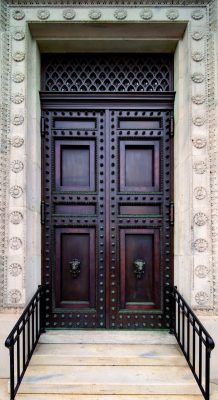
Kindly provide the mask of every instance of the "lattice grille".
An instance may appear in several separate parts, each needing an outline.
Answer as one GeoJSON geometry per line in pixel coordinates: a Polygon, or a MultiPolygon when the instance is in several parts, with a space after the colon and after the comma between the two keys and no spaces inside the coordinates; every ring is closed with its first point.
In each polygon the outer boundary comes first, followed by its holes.
{"type": "Polygon", "coordinates": [[[168,55],[140,54],[142,55],[130,54],[117,55],[115,54],[91,54],[87,55],[75,54],[61,55],[63,54],[56,54],[54,55],[46,55],[42,56],[42,90],[49,91],[54,91],[95,92],[140,92],[154,91],[156,92],[169,91],[173,89],[172,76],[172,56],[168,55]]]}

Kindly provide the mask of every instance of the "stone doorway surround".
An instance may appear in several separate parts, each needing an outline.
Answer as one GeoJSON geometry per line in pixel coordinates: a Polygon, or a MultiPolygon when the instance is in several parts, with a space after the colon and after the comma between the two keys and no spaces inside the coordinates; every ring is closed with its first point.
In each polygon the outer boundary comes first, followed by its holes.
{"type": "Polygon", "coordinates": [[[181,292],[203,320],[213,336],[218,339],[218,253],[217,235],[218,231],[217,206],[217,124],[216,115],[217,85],[217,61],[216,57],[218,46],[216,27],[217,15],[217,0],[193,0],[159,1],[145,0],[109,1],[91,0],[87,2],[78,0],[66,1],[49,1],[1,0],[1,66],[1,152],[1,209],[2,217],[0,234],[1,249],[0,286],[1,328],[0,337],[4,338],[8,332],[8,326],[30,298],[41,280],[41,237],[40,214],[41,187],[40,110],[39,94],[40,86],[40,52],[87,52],[122,51],[129,52],[174,52],[174,89],[176,93],[175,106],[174,173],[175,222],[174,232],[174,260],[175,282],[181,292]]]}

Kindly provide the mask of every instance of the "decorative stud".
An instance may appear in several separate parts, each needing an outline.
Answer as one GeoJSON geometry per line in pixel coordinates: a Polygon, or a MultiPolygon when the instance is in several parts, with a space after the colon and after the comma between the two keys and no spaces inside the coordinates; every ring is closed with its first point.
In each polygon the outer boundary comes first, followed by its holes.
{"type": "Polygon", "coordinates": [[[24,100],[24,95],[21,93],[16,93],[12,95],[11,98],[12,102],[16,104],[21,104],[24,100]]]}
{"type": "Polygon", "coordinates": [[[208,301],[209,297],[207,293],[202,291],[201,291],[197,293],[196,293],[195,297],[196,303],[200,304],[198,305],[202,305],[204,304],[208,301]]]}
{"type": "Polygon", "coordinates": [[[205,147],[207,142],[206,143],[206,139],[202,137],[196,137],[198,138],[193,138],[193,144],[197,149],[201,149],[205,147]]]}
{"type": "Polygon", "coordinates": [[[18,148],[22,146],[24,142],[24,139],[22,137],[18,136],[13,136],[10,140],[10,142],[13,147],[18,148]]]}
{"type": "Polygon", "coordinates": [[[38,10],[37,15],[40,20],[47,20],[49,18],[50,14],[50,13],[49,11],[45,9],[40,9],[42,10],[38,10]]]}
{"type": "Polygon", "coordinates": [[[22,240],[18,237],[12,237],[9,242],[9,245],[12,250],[17,250],[21,248],[22,244],[22,240]]]}
{"type": "Polygon", "coordinates": [[[63,11],[63,18],[67,20],[71,20],[75,18],[76,14],[74,10],[70,8],[66,9],[63,11]]]}
{"type": "Polygon", "coordinates": [[[21,9],[15,9],[14,11],[13,9],[12,15],[14,19],[18,20],[22,20],[25,16],[25,14],[23,10],[21,9]]]}
{"type": "Polygon", "coordinates": [[[23,190],[21,186],[15,185],[11,187],[10,190],[10,194],[13,198],[17,198],[21,197],[22,193],[23,195],[23,190]]]}
{"type": "Polygon", "coordinates": [[[11,211],[9,218],[11,223],[15,224],[19,224],[23,219],[23,214],[21,212],[17,211],[13,211],[12,213],[11,211]]]}
{"type": "Polygon", "coordinates": [[[21,114],[17,114],[13,116],[12,123],[15,125],[20,125],[24,122],[24,118],[21,114]]]}
{"type": "Polygon", "coordinates": [[[196,9],[198,10],[194,10],[191,14],[192,19],[197,20],[199,20],[203,18],[204,14],[202,10],[200,9],[196,9]]]}
{"type": "Polygon", "coordinates": [[[194,116],[192,120],[194,125],[199,126],[203,126],[205,123],[205,117],[203,116],[194,116]]]}
{"type": "Polygon", "coordinates": [[[201,40],[204,36],[204,32],[202,31],[194,31],[191,35],[193,39],[193,40],[197,41],[201,40]]]}
{"type": "Polygon", "coordinates": [[[25,38],[25,34],[24,31],[18,29],[14,31],[13,35],[13,39],[17,41],[20,41],[24,39],[25,38]]]}
{"type": "Polygon", "coordinates": [[[140,16],[143,20],[150,20],[153,16],[153,15],[152,11],[148,8],[145,8],[141,11],[140,16]]]}
{"type": "Polygon", "coordinates": [[[206,251],[208,247],[208,243],[205,239],[199,238],[200,239],[196,239],[194,243],[194,245],[195,249],[199,252],[204,252],[206,251]]]}
{"type": "Polygon", "coordinates": [[[100,10],[96,9],[92,9],[91,11],[90,9],[88,16],[89,14],[89,18],[93,20],[97,20],[101,18],[101,14],[102,15],[100,10]]]}
{"type": "Polygon", "coordinates": [[[22,293],[18,290],[16,289],[12,289],[14,290],[10,290],[8,295],[9,297],[9,302],[13,304],[15,304],[19,303],[22,297],[22,293]]]}
{"type": "Polygon", "coordinates": [[[204,54],[202,52],[198,51],[197,51],[193,53],[192,54],[192,59],[197,62],[199,62],[203,60],[204,58],[204,54]]]}
{"type": "Polygon", "coordinates": [[[204,80],[204,75],[201,73],[196,72],[192,74],[191,79],[194,81],[192,82],[198,83],[202,83],[204,80]]]}
{"type": "Polygon", "coordinates": [[[24,81],[24,77],[25,78],[23,73],[19,72],[20,73],[16,73],[12,75],[12,80],[16,83],[20,83],[24,81]]]}
{"type": "Polygon", "coordinates": [[[178,10],[175,9],[171,9],[167,11],[166,14],[167,18],[172,21],[177,19],[179,17],[179,13],[178,10]]]}
{"type": "Polygon", "coordinates": [[[199,95],[192,96],[192,102],[195,104],[200,105],[198,104],[203,104],[205,102],[206,98],[204,95],[198,94],[199,95]]]}
{"type": "Polygon", "coordinates": [[[125,9],[119,8],[121,9],[116,9],[114,13],[114,17],[118,20],[122,20],[126,19],[127,15],[127,11],[125,9]]]}
{"type": "Polygon", "coordinates": [[[195,275],[199,278],[204,278],[208,275],[209,271],[209,268],[207,266],[203,265],[199,265],[195,267],[195,275]]]}
{"type": "Polygon", "coordinates": [[[194,169],[196,174],[204,174],[206,172],[207,168],[207,164],[203,161],[197,161],[199,162],[195,162],[194,165],[194,169]]]}
{"type": "Polygon", "coordinates": [[[201,200],[202,200],[206,197],[207,193],[205,188],[203,187],[196,187],[194,190],[194,194],[196,199],[201,200]]]}
{"type": "Polygon", "coordinates": [[[20,51],[16,52],[12,55],[12,56],[14,60],[14,61],[19,62],[23,61],[25,58],[25,53],[23,52],[18,52],[20,51]]]}
{"type": "Polygon", "coordinates": [[[208,218],[206,214],[202,212],[197,212],[199,213],[196,213],[194,217],[194,221],[196,225],[201,226],[205,225],[208,220],[208,218]]]}

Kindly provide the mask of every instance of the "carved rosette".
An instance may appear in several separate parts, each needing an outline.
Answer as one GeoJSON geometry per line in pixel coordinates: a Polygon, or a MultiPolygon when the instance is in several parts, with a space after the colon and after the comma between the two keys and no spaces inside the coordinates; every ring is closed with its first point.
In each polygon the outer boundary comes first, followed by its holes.
{"type": "Polygon", "coordinates": [[[199,162],[195,162],[194,165],[194,170],[196,174],[204,174],[206,172],[207,168],[207,164],[203,161],[197,161],[199,162]]]}
{"type": "Polygon", "coordinates": [[[179,17],[179,13],[178,10],[174,9],[171,9],[166,12],[166,16],[169,20],[173,21],[177,19],[179,17]]]}
{"type": "Polygon", "coordinates": [[[204,80],[205,79],[203,74],[198,72],[196,72],[192,74],[191,78],[193,82],[198,83],[202,83],[204,80]]]}
{"type": "Polygon", "coordinates": [[[12,55],[14,61],[19,62],[23,61],[25,58],[25,53],[23,52],[18,52],[20,51],[16,52],[12,55]]]}
{"type": "Polygon", "coordinates": [[[13,82],[18,83],[19,83],[23,82],[25,77],[23,73],[19,72],[20,73],[16,73],[12,75],[12,78],[13,82]]]}
{"type": "Polygon", "coordinates": [[[13,116],[12,122],[13,124],[18,126],[19,125],[23,124],[24,120],[24,117],[22,115],[18,114],[17,114],[13,116]]]}
{"type": "Polygon", "coordinates": [[[194,194],[196,199],[201,200],[205,199],[207,195],[206,189],[203,187],[196,187],[194,190],[194,194]]]}
{"type": "Polygon", "coordinates": [[[203,60],[204,58],[204,54],[202,52],[198,51],[197,51],[193,53],[192,54],[192,58],[195,62],[199,62],[203,60]]]}
{"type": "Polygon", "coordinates": [[[206,277],[207,276],[209,272],[209,268],[207,266],[203,265],[199,265],[195,267],[195,274],[198,278],[202,278],[201,279],[206,277]]]}
{"type": "Polygon", "coordinates": [[[140,13],[140,17],[144,20],[150,20],[153,16],[153,14],[151,10],[147,8],[144,8],[140,13]]]}
{"type": "Polygon", "coordinates": [[[194,33],[193,31],[191,35],[193,39],[193,40],[197,41],[201,40],[204,36],[204,32],[202,31],[194,31],[194,33]]]}
{"type": "Polygon", "coordinates": [[[24,11],[21,9],[15,9],[14,11],[13,9],[12,15],[15,20],[20,20],[24,19],[25,15],[24,11]]]}
{"type": "Polygon", "coordinates": [[[12,237],[9,241],[9,245],[12,250],[19,250],[22,246],[22,240],[18,237],[12,237]]]}
{"type": "Polygon", "coordinates": [[[37,15],[40,20],[46,20],[50,17],[50,13],[49,11],[45,9],[40,9],[42,10],[38,10],[37,15]]]}
{"type": "Polygon", "coordinates": [[[203,126],[205,124],[205,120],[206,120],[204,116],[194,116],[192,120],[194,125],[197,126],[203,126]]]}
{"type": "Polygon", "coordinates": [[[195,214],[194,217],[194,223],[199,226],[202,226],[206,224],[208,220],[208,218],[206,214],[202,212],[199,212],[195,214]]]}
{"type": "Polygon", "coordinates": [[[22,293],[18,290],[16,289],[12,289],[14,290],[10,290],[8,295],[9,297],[9,302],[13,304],[15,304],[19,303],[22,297],[22,293]]]}
{"type": "Polygon", "coordinates": [[[21,104],[24,100],[24,95],[21,93],[14,93],[11,97],[12,102],[16,104],[21,104]]]}
{"type": "Polygon", "coordinates": [[[76,13],[73,9],[69,8],[70,9],[65,9],[63,12],[63,18],[67,20],[71,20],[75,18],[76,14],[76,13]]]}
{"type": "Polygon", "coordinates": [[[208,302],[209,297],[207,293],[203,291],[200,291],[196,293],[195,297],[196,303],[200,304],[198,305],[203,305],[207,302],[208,302]]]}
{"type": "Polygon", "coordinates": [[[194,104],[199,105],[205,103],[206,99],[207,98],[203,95],[200,94],[192,96],[192,101],[194,104]]]}
{"type": "Polygon", "coordinates": [[[114,16],[117,20],[122,20],[126,19],[127,15],[127,11],[124,9],[117,9],[116,11],[115,9],[114,16]]]}
{"type": "Polygon", "coordinates": [[[17,41],[20,41],[24,39],[25,38],[25,34],[24,31],[18,29],[14,31],[13,35],[13,39],[17,41]]]}
{"type": "Polygon", "coordinates": [[[13,136],[10,140],[10,142],[13,147],[18,148],[22,146],[24,142],[24,139],[22,137],[18,136],[13,136]]]}
{"type": "Polygon", "coordinates": [[[96,9],[92,9],[91,11],[90,9],[88,16],[89,14],[89,18],[93,20],[97,20],[101,18],[101,14],[102,15],[100,10],[96,9]]]}
{"type": "Polygon", "coordinates": [[[194,147],[198,148],[196,149],[201,149],[205,147],[207,142],[206,143],[206,139],[202,137],[196,137],[198,138],[193,138],[193,141],[192,139],[194,147]]]}
{"type": "Polygon", "coordinates": [[[13,211],[12,213],[11,211],[9,218],[11,223],[16,224],[22,223],[21,222],[23,219],[23,214],[21,212],[17,211],[13,211]]]}
{"type": "Polygon", "coordinates": [[[194,248],[199,252],[204,252],[206,251],[208,247],[208,243],[205,239],[201,238],[197,239],[196,239],[194,243],[194,248]]]}
{"type": "Polygon", "coordinates": [[[15,276],[13,277],[19,276],[22,272],[22,268],[20,264],[16,263],[12,263],[9,267],[9,271],[10,275],[15,276]]]}
{"type": "Polygon", "coordinates": [[[22,161],[18,160],[14,160],[11,164],[11,171],[15,173],[18,173],[22,171],[24,167],[24,165],[22,161]]]}
{"type": "Polygon", "coordinates": [[[11,187],[10,190],[10,194],[13,198],[17,198],[21,197],[22,193],[23,195],[23,190],[21,186],[17,185],[15,185],[11,187]]]}
{"type": "Polygon", "coordinates": [[[197,20],[199,20],[203,18],[204,14],[202,10],[200,9],[196,9],[198,10],[194,10],[191,14],[192,19],[197,20]]]}

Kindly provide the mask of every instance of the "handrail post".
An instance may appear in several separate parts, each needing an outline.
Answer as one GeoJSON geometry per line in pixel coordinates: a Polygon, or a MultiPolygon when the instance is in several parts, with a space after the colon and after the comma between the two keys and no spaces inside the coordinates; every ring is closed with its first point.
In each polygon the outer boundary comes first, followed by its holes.
{"type": "Polygon", "coordinates": [[[14,400],[15,399],[14,384],[14,345],[11,345],[9,348],[10,364],[10,400],[14,400]]]}

